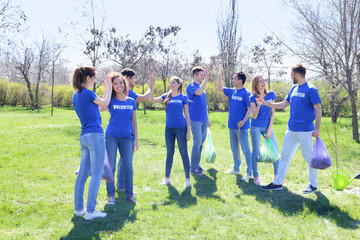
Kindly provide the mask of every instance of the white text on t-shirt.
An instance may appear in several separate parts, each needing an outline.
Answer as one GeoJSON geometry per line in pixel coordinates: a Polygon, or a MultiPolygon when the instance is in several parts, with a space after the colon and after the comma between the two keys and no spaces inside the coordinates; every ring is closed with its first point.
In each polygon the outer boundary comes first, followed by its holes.
{"type": "Polygon", "coordinates": [[[124,110],[128,109],[129,110],[133,110],[133,105],[113,105],[113,109],[116,110],[121,109],[119,110],[124,110]]]}

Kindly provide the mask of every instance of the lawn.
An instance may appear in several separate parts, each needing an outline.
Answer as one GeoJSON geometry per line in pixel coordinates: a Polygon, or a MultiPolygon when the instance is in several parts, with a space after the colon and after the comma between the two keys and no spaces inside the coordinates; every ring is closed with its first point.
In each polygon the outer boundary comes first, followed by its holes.
{"type": "MultiPolygon", "coordinates": [[[[178,149],[175,153],[174,163],[171,175],[172,184],[168,186],[159,185],[165,173],[165,161],[166,151],[164,139],[164,129],[165,115],[164,111],[147,111],[145,116],[142,111],[138,111],[139,140],[140,148],[134,155],[134,186],[135,196],[140,205],[135,206],[124,201],[125,197],[123,193],[116,193],[116,206],[107,206],[106,187],[103,180],[99,191],[97,209],[108,213],[108,217],[89,222],[74,216],[73,196],[75,177],[74,172],[78,166],[80,159],[79,137],[80,133],[80,124],[74,111],[69,109],[55,109],[55,116],[50,117],[50,108],[42,109],[40,113],[22,108],[2,107],[0,113],[0,239],[251,239],[360,239],[360,196],[349,194],[333,189],[331,175],[335,167],[335,160],[325,128],[326,122],[330,127],[330,119],[322,118],[321,136],[333,160],[333,166],[325,170],[319,172],[319,193],[303,196],[302,191],[307,185],[307,166],[303,160],[300,147],[292,160],[285,182],[284,191],[264,192],[251,181],[247,182],[242,181],[240,176],[229,175],[225,173],[233,164],[229,143],[227,124],[227,112],[210,112],[210,118],[212,125],[211,130],[217,156],[214,164],[207,164],[202,158],[201,165],[209,171],[203,176],[191,177],[192,189],[183,190],[185,178],[178,149]]],[[[341,119],[338,125],[339,159],[339,168],[347,171],[351,177],[360,171],[359,144],[351,139],[351,119],[341,119]]],[[[274,131],[281,150],[289,112],[276,112],[274,131]]],[[[258,163],[259,170],[263,183],[270,183],[273,177],[272,164],[258,163]]],[[[106,112],[102,116],[104,129],[110,114],[106,112]]],[[[355,180],[348,186],[352,188],[360,185],[360,180],[355,180]]],[[[245,160],[241,167],[241,174],[245,173],[245,160]]],[[[190,139],[188,149],[190,155],[192,143],[190,139]]]]}

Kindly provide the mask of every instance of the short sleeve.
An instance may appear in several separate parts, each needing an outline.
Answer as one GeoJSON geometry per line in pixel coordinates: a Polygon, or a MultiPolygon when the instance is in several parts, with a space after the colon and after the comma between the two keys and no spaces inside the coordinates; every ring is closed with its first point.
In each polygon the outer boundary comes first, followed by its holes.
{"type": "Polygon", "coordinates": [[[271,96],[272,101],[277,99],[277,98],[276,94],[272,91],[269,93],[273,94],[271,96]]]}
{"type": "Polygon", "coordinates": [[[162,100],[164,101],[167,96],[167,93],[165,93],[161,95],[162,100]]]}
{"type": "Polygon", "coordinates": [[[255,97],[256,99],[255,94],[253,94],[250,96],[250,100],[248,101],[255,103],[256,103],[256,101],[255,97]]]}
{"type": "Polygon", "coordinates": [[[183,100],[183,104],[188,104],[188,100],[187,96],[183,95],[183,99],[181,100],[183,100]]]}
{"type": "Polygon", "coordinates": [[[97,95],[94,91],[90,90],[86,91],[87,93],[87,94],[89,101],[93,102],[98,96],[97,95]]]}
{"type": "Polygon", "coordinates": [[[233,93],[233,89],[229,88],[223,88],[223,91],[226,96],[230,97],[233,93]]]}
{"type": "Polygon", "coordinates": [[[199,89],[200,86],[199,85],[191,84],[189,86],[188,84],[187,93],[187,94],[191,95],[195,95],[194,94],[197,89],[199,89]]]}
{"type": "Polygon", "coordinates": [[[136,111],[137,109],[136,101],[134,100],[132,101],[133,105],[133,111],[136,111]]]}
{"type": "Polygon", "coordinates": [[[138,95],[139,94],[137,94],[133,91],[130,89],[128,93],[129,97],[133,98],[136,102],[138,95]]]}
{"type": "Polygon", "coordinates": [[[318,90],[315,88],[310,88],[309,93],[309,97],[312,104],[313,105],[318,104],[316,103],[321,103],[321,100],[319,94],[318,95],[318,90]]]}

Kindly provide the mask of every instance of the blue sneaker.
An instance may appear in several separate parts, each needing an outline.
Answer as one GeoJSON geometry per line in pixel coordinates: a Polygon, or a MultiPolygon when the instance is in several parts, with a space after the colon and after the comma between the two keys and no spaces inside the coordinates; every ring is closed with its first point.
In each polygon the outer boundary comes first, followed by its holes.
{"type": "Polygon", "coordinates": [[[270,191],[271,190],[281,190],[283,189],[282,185],[278,185],[271,183],[269,185],[260,187],[262,190],[270,191]]]}

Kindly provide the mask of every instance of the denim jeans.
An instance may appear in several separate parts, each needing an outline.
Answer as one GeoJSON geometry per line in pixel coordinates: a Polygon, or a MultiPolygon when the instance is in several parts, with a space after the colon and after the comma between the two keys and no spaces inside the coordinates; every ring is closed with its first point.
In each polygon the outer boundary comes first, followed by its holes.
{"type": "Polygon", "coordinates": [[[165,130],[165,139],[167,152],[166,163],[166,168],[165,175],[166,177],[170,177],[171,168],[172,168],[174,152],[175,148],[175,137],[177,140],[179,150],[182,160],[186,178],[189,178],[190,164],[190,163],[187,150],[187,144],[186,137],[187,129],[186,127],[180,128],[172,128],[166,127],[165,130]]]}
{"type": "MultiPolygon", "coordinates": [[[[241,149],[245,157],[247,166],[246,172],[249,176],[250,175],[252,174],[251,155],[251,151],[249,146],[248,135],[248,129],[240,129],[240,141],[241,149]]],[[[229,127],[230,143],[231,148],[233,156],[234,164],[233,168],[234,170],[235,171],[239,171],[241,160],[240,154],[238,152],[238,129],[230,129],[229,127]]]]}
{"type": "MultiPolygon", "coordinates": [[[[120,156],[117,169],[118,169],[117,174],[117,187],[120,188],[124,188],[125,190],[125,172],[122,159],[121,156],[120,156]]],[[[133,135],[131,136],[132,142],[132,149],[134,149],[134,144],[135,136],[133,135]]]]}
{"type": "Polygon", "coordinates": [[[290,162],[298,147],[301,146],[302,154],[304,159],[308,164],[308,178],[309,182],[313,187],[317,187],[318,183],[317,170],[310,167],[310,164],[312,156],[313,146],[313,142],[312,131],[304,132],[293,132],[288,129],[284,136],[284,141],[282,150],[281,154],[281,158],[279,162],[278,172],[277,172],[275,180],[272,182],[277,185],[283,184],[290,162]]]}
{"type": "Polygon", "coordinates": [[[91,177],[88,189],[87,208],[87,212],[93,212],[95,209],[97,196],[102,176],[105,156],[105,146],[104,137],[103,133],[88,133],[81,136],[80,135],[81,158],[80,167],[78,175],[75,182],[74,199],[75,206],[75,210],[81,210],[84,208],[83,199],[85,184],[91,171],[91,177]]]}
{"type": "MultiPolygon", "coordinates": [[[[106,149],[108,154],[110,166],[114,174],[116,167],[117,148],[119,151],[124,169],[125,187],[125,191],[126,197],[130,198],[133,197],[133,155],[134,149],[132,148],[133,144],[131,138],[126,138],[114,137],[107,135],[105,136],[106,142],[106,149]]],[[[115,183],[106,182],[107,188],[107,195],[110,197],[115,195],[115,183]]]]}
{"type": "MultiPolygon", "coordinates": [[[[251,127],[250,129],[250,133],[252,141],[252,165],[253,175],[255,178],[259,176],[257,169],[257,161],[260,150],[261,134],[265,139],[267,131],[267,127],[251,127]]],[[[278,145],[273,131],[271,131],[271,139],[275,145],[275,146],[279,152],[279,150],[278,145]]],[[[279,163],[279,159],[273,163],[274,171],[274,175],[276,175],[279,163]]]]}
{"type": "Polygon", "coordinates": [[[203,144],[205,140],[207,133],[207,128],[208,122],[192,121],[190,121],[192,134],[193,136],[193,145],[191,155],[191,165],[190,169],[193,170],[198,168],[200,164],[202,148],[203,148],[203,144]]]}

